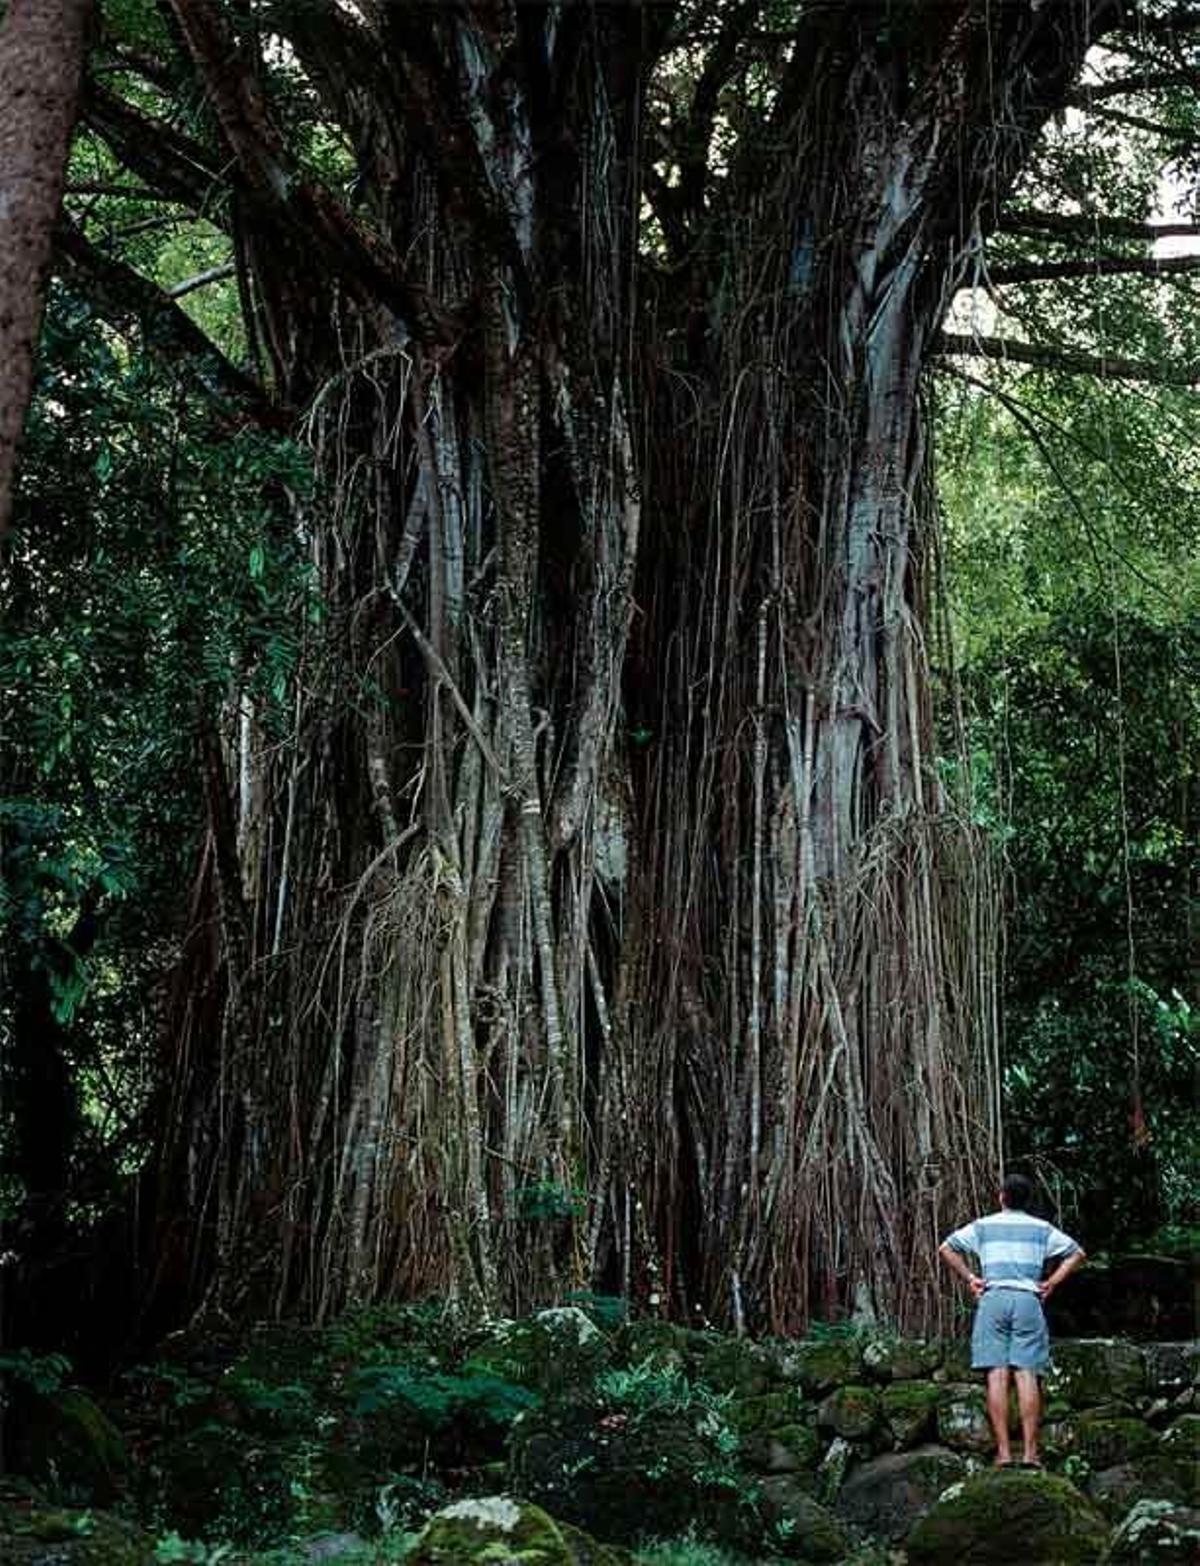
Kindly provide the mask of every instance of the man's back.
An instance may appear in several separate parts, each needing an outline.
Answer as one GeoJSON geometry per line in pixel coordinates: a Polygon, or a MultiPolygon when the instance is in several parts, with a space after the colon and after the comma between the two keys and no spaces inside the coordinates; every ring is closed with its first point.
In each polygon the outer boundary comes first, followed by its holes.
{"type": "Polygon", "coordinates": [[[1036,1293],[1047,1261],[1059,1259],[1080,1250],[1077,1242],[1045,1220],[1021,1210],[1004,1207],[993,1213],[975,1220],[951,1234],[945,1243],[960,1253],[973,1252],[979,1259],[981,1275],[989,1288],[1011,1288],[1036,1293]]]}

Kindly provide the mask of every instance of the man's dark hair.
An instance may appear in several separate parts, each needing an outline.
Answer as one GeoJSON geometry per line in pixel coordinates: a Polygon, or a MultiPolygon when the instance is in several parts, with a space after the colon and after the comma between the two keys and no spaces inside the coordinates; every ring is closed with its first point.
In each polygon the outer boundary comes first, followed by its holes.
{"type": "Polygon", "coordinates": [[[1014,1172],[1006,1175],[1002,1184],[1002,1191],[1006,1205],[1016,1210],[1027,1210],[1032,1202],[1034,1191],[1033,1183],[1025,1174],[1014,1172]]]}

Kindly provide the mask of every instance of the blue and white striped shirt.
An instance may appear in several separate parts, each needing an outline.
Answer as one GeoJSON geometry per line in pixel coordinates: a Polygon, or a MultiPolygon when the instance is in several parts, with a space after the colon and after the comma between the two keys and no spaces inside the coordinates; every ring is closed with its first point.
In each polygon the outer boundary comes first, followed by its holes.
{"type": "Polygon", "coordinates": [[[943,1243],[959,1253],[974,1253],[979,1259],[980,1273],[989,1288],[1005,1288],[1036,1292],[1046,1261],[1062,1259],[1082,1249],[1076,1241],[1047,1221],[1022,1211],[1006,1208],[967,1224],[951,1234],[943,1243]]]}

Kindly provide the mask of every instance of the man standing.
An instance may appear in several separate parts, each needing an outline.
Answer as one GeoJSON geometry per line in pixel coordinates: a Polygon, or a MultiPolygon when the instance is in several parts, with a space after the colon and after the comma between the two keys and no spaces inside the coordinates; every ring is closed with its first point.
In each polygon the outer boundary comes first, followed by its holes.
{"type": "Polygon", "coordinates": [[[996,1442],[996,1466],[1039,1468],[1040,1374],[1049,1366],[1049,1336],[1041,1302],[1087,1259],[1077,1241],[1028,1211],[1034,1190],[1029,1179],[1020,1174],[1009,1174],[1002,1183],[999,1212],[977,1219],[952,1233],[939,1247],[939,1255],[967,1284],[978,1302],[972,1334],[972,1366],[987,1371],[987,1409],[996,1442]],[[1014,1466],[1010,1449],[1008,1419],[1010,1371],[1015,1373],[1023,1444],[1023,1462],[1014,1466]],[[973,1272],[963,1257],[972,1253],[979,1259],[979,1273],[973,1272]],[[1046,1263],[1058,1261],[1058,1266],[1045,1278],[1046,1263]]]}

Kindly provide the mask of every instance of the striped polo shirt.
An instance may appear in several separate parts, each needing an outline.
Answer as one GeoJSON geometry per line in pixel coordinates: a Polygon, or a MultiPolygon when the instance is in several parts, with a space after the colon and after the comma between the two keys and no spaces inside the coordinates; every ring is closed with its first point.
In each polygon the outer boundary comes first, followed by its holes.
{"type": "Polygon", "coordinates": [[[1059,1260],[1078,1251],[1080,1247],[1075,1240],[1045,1220],[1019,1210],[1003,1209],[978,1219],[953,1232],[944,1243],[959,1253],[973,1253],[978,1257],[980,1274],[989,1288],[1005,1288],[1036,1292],[1046,1262],[1059,1260]]]}

